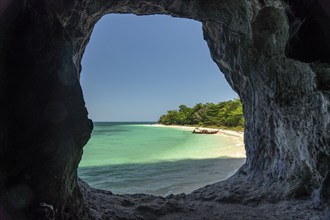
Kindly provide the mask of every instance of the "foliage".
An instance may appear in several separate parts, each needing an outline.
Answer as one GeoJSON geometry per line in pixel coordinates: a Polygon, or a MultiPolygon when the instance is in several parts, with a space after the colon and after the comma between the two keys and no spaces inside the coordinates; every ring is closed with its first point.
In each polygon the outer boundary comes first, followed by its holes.
{"type": "Polygon", "coordinates": [[[185,105],[180,105],[178,110],[171,110],[167,112],[167,114],[161,116],[158,123],[168,125],[190,125],[199,126],[218,127],[235,128],[241,131],[244,127],[244,119],[242,109],[242,104],[239,99],[235,99],[229,101],[221,102],[217,104],[212,103],[208,103],[204,104],[200,103],[196,104],[193,108],[188,107],[185,105]]]}

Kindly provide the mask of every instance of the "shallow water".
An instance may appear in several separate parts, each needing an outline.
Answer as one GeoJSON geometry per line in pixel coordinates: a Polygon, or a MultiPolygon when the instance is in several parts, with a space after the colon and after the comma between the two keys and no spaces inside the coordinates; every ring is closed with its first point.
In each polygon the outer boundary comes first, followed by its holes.
{"type": "Polygon", "coordinates": [[[88,144],[84,147],[84,154],[78,171],[80,177],[94,187],[109,190],[115,193],[143,193],[159,195],[163,195],[182,193],[188,193],[200,187],[225,179],[236,171],[244,162],[246,158],[242,158],[242,147],[238,147],[237,140],[216,135],[199,135],[193,134],[189,131],[176,128],[150,126],[150,123],[141,124],[123,123],[95,123],[92,137],[88,144]]]}

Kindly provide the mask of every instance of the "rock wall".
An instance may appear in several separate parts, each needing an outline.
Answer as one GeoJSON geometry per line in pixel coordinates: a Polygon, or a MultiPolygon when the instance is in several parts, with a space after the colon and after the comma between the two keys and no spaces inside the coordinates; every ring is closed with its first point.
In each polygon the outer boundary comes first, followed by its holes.
{"type": "MultiPolygon", "coordinates": [[[[150,206],[138,209],[136,217],[126,215],[126,219],[144,218],[141,210],[152,210],[156,203],[163,207],[162,214],[176,211],[171,204],[180,201],[207,201],[248,203],[258,201],[274,201],[297,198],[309,200],[322,207],[329,197],[330,135],[330,66],[329,62],[330,40],[330,9],[328,1],[305,0],[298,4],[294,1],[264,0],[129,0],[122,1],[104,0],[58,0],[5,0],[0,3],[0,197],[0,219],[115,219],[124,209],[101,214],[104,203],[96,201],[111,199],[110,206],[121,204],[126,207],[134,201],[151,201],[150,206]],[[112,193],[91,190],[82,183],[78,186],[77,167],[82,155],[82,149],[90,137],[92,124],[87,115],[79,81],[81,67],[80,62],[94,25],[103,15],[110,13],[132,13],[140,15],[163,14],[202,21],[204,37],[208,44],[212,57],[232,87],[239,95],[243,103],[246,121],[245,140],[247,156],[246,164],[230,179],[198,190],[187,196],[175,196],[161,202],[151,197],[131,196],[125,200],[112,198],[112,193]]],[[[145,215],[145,219],[155,218],[145,215]]]]}

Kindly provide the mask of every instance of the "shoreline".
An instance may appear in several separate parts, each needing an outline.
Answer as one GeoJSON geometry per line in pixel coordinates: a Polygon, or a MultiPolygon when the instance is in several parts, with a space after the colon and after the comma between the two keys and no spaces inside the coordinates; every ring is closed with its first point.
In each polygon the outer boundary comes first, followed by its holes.
{"type": "MultiPolygon", "coordinates": [[[[244,132],[231,130],[227,129],[219,129],[203,127],[197,127],[200,129],[206,129],[210,131],[214,131],[219,130],[219,132],[213,135],[231,136],[244,140],[244,132]]],[[[150,126],[160,127],[164,127],[175,128],[179,129],[186,130],[193,132],[193,131],[196,127],[197,126],[192,126],[174,125],[169,125],[157,124],[153,124],[150,126]]]]}
{"type": "MultiPolygon", "coordinates": [[[[235,158],[246,158],[246,154],[244,140],[244,132],[228,130],[226,129],[220,129],[218,133],[214,134],[195,134],[198,135],[203,135],[212,136],[212,135],[225,137],[230,139],[234,142],[234,146],[233,146],[236,152],[235,153],[231,155],[235,158]]],[[[192,132],[196,127],[192,126],[171,125],[154,124],[153,124],[149,126],[162,127],[173,128],[192,132]]],[[[217,130],[219,130],[218,129],[203,127],[199,127],[200,129],[217,130]]]]}

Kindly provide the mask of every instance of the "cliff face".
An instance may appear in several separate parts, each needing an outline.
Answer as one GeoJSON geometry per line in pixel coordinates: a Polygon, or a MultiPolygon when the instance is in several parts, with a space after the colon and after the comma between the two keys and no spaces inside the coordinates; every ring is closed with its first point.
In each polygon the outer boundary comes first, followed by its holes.
{"type": "MultiPolygon", "coordinates": [[[[227,202],[244,204],[259,201],[277,201],[277,208],[282,211],[281,199],[291,199],[293,204],[303,207],[309,200],[321,210],[328,205],[330,181],[329,169],[330,163],[330,30],[330,7],[328,1],[305,1],[255,0],[251,1],[231,0],[137,0],[114,1],[70,0],[21,1],[5,0],[0,3],[0,200],[0,219],[90,219],[152,219],[156,218],[175,219],[171,213],[192,213],[188,219],[198,219],[207,213],[212,216],[219,216],[218,210],[228,208],[218,205],[227,202]],[[88,118],[79,82],[80,62],[94,25],[103,15],[110,13],[132,13],[140,15],[163,14],[202,21],[204,37],[208,44],[212,57],[232,87],[242,99],[246,121],[245,140],[247,156],[246,164],[230,179],[198,190],[187,196],[182,195],[165,198],[136,195],[119,197],[107,192],[91,189],[77,179],[77,167],[81,157],[83,148],[90,136],[92,124],[88,118]],[[210,202],[214,202],[212,211],[206,208],[210,202]]],[[[267,217],[268,210],[260,208],[260,217],[267,217]]],[[[306,213],[302,218],[311,217],[306,213]]]]}

